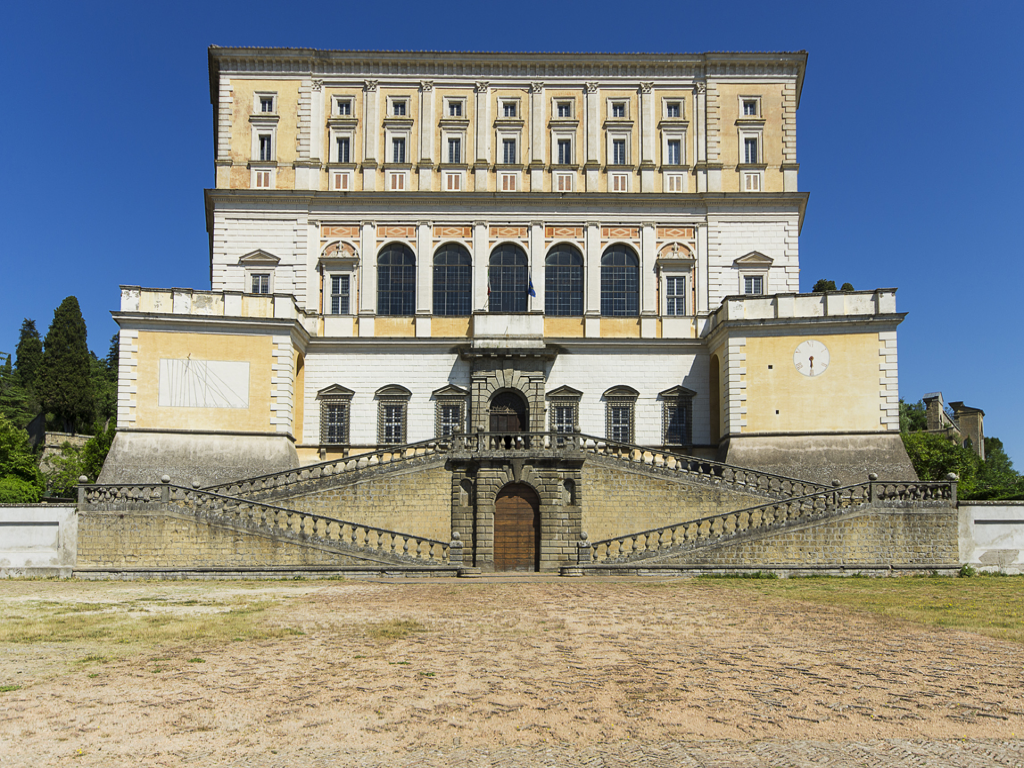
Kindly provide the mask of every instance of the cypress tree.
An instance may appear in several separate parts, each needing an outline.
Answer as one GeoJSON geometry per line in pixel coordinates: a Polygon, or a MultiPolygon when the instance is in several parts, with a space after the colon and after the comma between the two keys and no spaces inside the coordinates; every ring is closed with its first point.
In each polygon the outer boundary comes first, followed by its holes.
{"type": "Polygon", "coordinates": [[[21,326],[19,340],[16,350],[16,368],[21,384],[31,393],[34,389],[43,353],[43,346],[34,321],[26,318],[21,326]]]}
{"type": "Polygon", "coordinates": [[[87,332],[77,299],[71,295],[65,299],[55,311],[52,323],[46,335],[43,354],[36,385],[37,395],[45,410],[53,415],[64,431],[74,433],[79,424],[90,424],[93,413],[93,391],[90,373],[90,355],[87,345],[87,332]]]}

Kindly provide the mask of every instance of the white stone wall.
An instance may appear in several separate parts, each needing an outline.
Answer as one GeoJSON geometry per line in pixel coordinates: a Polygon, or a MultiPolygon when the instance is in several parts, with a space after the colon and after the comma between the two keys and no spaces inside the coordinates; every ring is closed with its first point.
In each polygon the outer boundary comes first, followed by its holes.
{"type": "MultiPolygon", "coordinates": [[[[430,393],[448,384],[470,388],[470,365],[449,351],[416,351],[414,346],[397,345],[381,351],[342,351],[306,354],[305,363],[305,402],[303,432],[305,445],[316,445],[319,439],[320,402],[315,399],[318,391],[337,383],[356,392],[351,401],[350,438],[353,445],[376,445],[378,404],[373,394],[382,387],[396,383],[412,391],[407,416],[408,442],[426,440],[435,436],[435,403],[430,393]]],[[[693,402],[693,442],[706,445],[710,438],[707,353],[700,351],[633,351],[620,347],[560,355],[549,367],[545,392],[567,385],[583,392],[580,404],[580,431],[598,436],[605,436],[605,402],[601,395],[612,386],[629,385],[640,392],[635,408],[635,440],[639,444],[661,444],[663,404],[657,394],[679,384],[698,393],[693,402]]]]}
{"type": "Polygon", "coordinates": [[[735,260],[756,251],[773,260],[765,289],[766,294],[799,292],[799,220],[797,215],[773,214],[727,215],[709,216],[708,237],[708,281],[709,309],[714,312],[726,296],[742,293],[741,276],[742,270],[734,266],[735,260]]]}
{"type": "Polygon", "coordinates": [[[239,265],[239,258],[260,248],[281,260],[274,272],[272,291],[278,294],[290,294],[295,296],[300,306],[315,310],[318,305],[318,283],[314,272],[307,264],[307,214],[303,212],[264,209],[257,211],[240,211],[220,210],[215,215],[211,276],[213,290],[249,291],[244,267],[239,265]]]}
{"type": "Polygon", "coordinates": [[[77,510],[75,505],[40,504],[36,505],[0,505],[0,577],[25,576],[45,577],[50,576],[70,577],[77,555],[77,510]]]}
{"type": "Polygon", "coordinates": [[[1017,574],[1024,573],[1024,502],[1017,501],[1001,502],[988,502],[966,501],[959,504],[959,534],[961,562],[979,569],[1017,574]]]}

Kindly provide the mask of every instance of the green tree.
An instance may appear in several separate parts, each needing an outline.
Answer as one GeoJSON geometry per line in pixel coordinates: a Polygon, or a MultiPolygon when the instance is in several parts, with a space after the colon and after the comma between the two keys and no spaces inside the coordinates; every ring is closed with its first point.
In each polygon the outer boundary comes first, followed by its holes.
{"type": "Polygon", "coordinates": [[[947,474],[953,472],[959,476],[958,496],[965,499],[974,498],[978,490],[978,478],[983,462],[972,450],[964,448],[942,435],[924,432],[912,432],[901,435],[909,457],[920,479],[926,481],[944,480],[947,474]]]}
{"type": "Polygon", "coordinates": [[[819,279],[814,285],[812,289],[812,293],[817,293],[837,290],[835,281],[823,279],[819,279]]]}
{"type": "Polygon", "coordinates": [[[899,402],[900,432],[903,433],[922,431],[927,428],[926,406],[920,400],[912,404],[907,403],[901,398],[899,402]]]}
{"type": "Polygon", "coordinates": [[[977,498],[998,500],[1017,499],[1024,499],[1024,478],[1013,467],[1012,461],[1006,453],[1000,438],[986,437],[984,441],[986,457],[979,472],[977,498]]]}
{"type": "Polygon", "coordinates": [[[0,414],[0,503],[14,503],[37,502],[41,497],[44,485],[34,455],[29,445],[28,434],[0,414]]]}
{"type": "Polygon", "coordinates": [[[840,288],[841,291],[846,292],[852,292],[855,290],[852,284],[848,282],[844,282],[840,288]]]}
{"type": "Polygon", "coordinates": [[[55,419],[65,432],[74,433],[79,425],[90,425],[93,419],[94,401],[90,370],[90,353],[87,346],[87,332],[77,299],[72,296],[66,298],[55,311],[53,320],[45,338],[43,355],[36,386],[37,394],[42,405],[55,419]]]}
{"type": "Polygon", "coordinates": [[[101,472],[104,461],[112,443],[116,429],[115,423],[112,419],[107,428],[100,431],[82,446],[74,446],[67,442],[62,445],[60,453],[48,457],[50,468],[45,477],[47,487],[51,495],[74,499],[79,479],[83,475],[87,477],[89,482],[95,482],[101,472]]]}
{"type": "Polygon", "coordinates": [[[33,417],[33,400],[21,381],[11,364],[10,356],[8,356],[4,365],[0,366],[0,413],[16,426],[25,427],[33,417]]]}
{"type": "Polygon", "coordinates": [[[103,431],[106,421],[112,418],[116,414],[117,400],[117,378],[116,369],[112,374],[105,360],[99,360],[91,350],[89,354],[90,366],[90,379],[94,396],[93,434],[97,434],[103,431]]]}
{"type": "Polygon", "coordinates": [[[34,320],[25,318],[20,329],[19,341],[16,350],[16,369],[22,385],[31,393],[33,393],[43,355],[43,345],[34,320]]]}

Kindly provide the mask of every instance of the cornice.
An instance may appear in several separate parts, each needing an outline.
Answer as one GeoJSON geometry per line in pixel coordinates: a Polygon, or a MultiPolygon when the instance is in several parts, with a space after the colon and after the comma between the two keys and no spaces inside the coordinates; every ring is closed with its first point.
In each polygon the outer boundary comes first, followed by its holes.
{"type": "Polygon", "coordinates": [[[324,50],[308,48],[212,47],[208,51],[212,103],[216,103],[216,84],[220,73],[246,74],[298,75],[320,79],[329,76],[424,78],[469,78],[481,80],[528,80],[571,79],[583,83],[600,79],[624,79],[640,81],[661,78],[699,79],[721,77],[759,77],[774,76],[797,79],[797,100],[799,101],[807,58],[806,52],[590,53],[389,51],[324,50]]]}

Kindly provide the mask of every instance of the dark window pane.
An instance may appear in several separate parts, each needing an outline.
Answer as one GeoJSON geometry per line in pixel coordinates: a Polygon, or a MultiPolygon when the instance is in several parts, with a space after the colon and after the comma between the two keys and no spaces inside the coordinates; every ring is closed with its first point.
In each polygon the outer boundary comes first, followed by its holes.
{"type": "Polygon", "coordinates": [[[433,314],[441,316],[467,316],[471,314],[471,257],[468,251],[460,245],[451,244],[443,246],[435,255],[433,274],[433,314]]]}
{"type": "Polygon", "coordinates": [[[385,248],[378,257],[378,314],[385,316],[411,316],[415,314],[415,257],[407,246],[396,244],[385,248]]]}
{"type": "Polygon", "coordinates": [[[601,266],[601,315],[606,316],[637,316],[639,312],[639,262],[632,250],[624,246],[611,246],[602,257],[601,266]]]}
{"type": "Polygon", "coordinates": [[[576,249],[569,246],[558,246],[547,255],[545,262],[545,314],[555,316],[583,316],[583,257],[576,249]]]}
{"type": "Polygon", "coordinates": [[[528,264],[525,252],[516,245],[507,244],[498,247],[491,255],[488,275],[489,311],[493,313],[515,313],[527,311],[527,294],[529,287],[528,264]]]}

